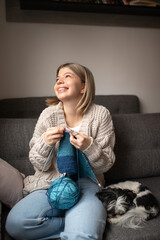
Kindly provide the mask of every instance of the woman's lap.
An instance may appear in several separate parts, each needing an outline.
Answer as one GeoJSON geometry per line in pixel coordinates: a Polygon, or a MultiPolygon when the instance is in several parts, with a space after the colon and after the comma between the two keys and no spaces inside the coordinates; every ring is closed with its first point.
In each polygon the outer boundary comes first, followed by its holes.
{"type": "Polygon", "coordinates": [[[56,209],[51,208],[46,195],[46,190],[38,190],[33,192],[20,201],[15,206],[10,212],[7,219],[6,228],[10,235],[17,239],[21,239],[19,240],[25,239],[29,240],[30,239],[52,239],[55,235],[55,237],[59,237],[59,233],[64,229],[64,211],[56,209]],[[48,238],[43,238],[46,237],[48,238]]]}
{"type": "Polygon", "coordinates": [[[64,231],[60,235],[62,239],[70,239],[68,240],[77,239],[75,240],[84,239],[98,239],[98,240],[102,239],[102,238],[106,223],[106,212],[101,202],[95,195],[95,194],[99,189],[98,185],[86,179],[81,179],[80,182],[81,189],[82,195],[78,203],[72,208],[66,212],[65,219],[65,226],[64,231]]]}
{"type": "Polygon", "coordinates": [[[48,239],[57,238],[60,234],[61,239],[77,240],[81,239],[101,239],[100,237],[103,233],[105,228],[106,214],[105,210],[102,204],[94,194],[99,190],[98,185],[94,183],[88,179],[80,179],[81,196],[79,202],[73,207],[65,212],[64,211],[52,208],[51,207],[47,199],[46,190],[38,190],[30,194],[19,202],[11,211],[8,217],[7,222],[6,228],[11,235],[17,239],[27,239],[25,240],[34,239],[48,239]]]}

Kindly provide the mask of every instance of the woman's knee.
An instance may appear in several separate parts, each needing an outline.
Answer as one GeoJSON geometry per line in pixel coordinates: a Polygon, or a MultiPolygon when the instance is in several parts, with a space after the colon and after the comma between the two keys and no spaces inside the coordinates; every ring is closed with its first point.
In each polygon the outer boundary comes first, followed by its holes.
{"type": "Polygon", "coordinates": [[[12,212],[15,212],[11,210],[9,214],[8,215],[6,222],[6,230],[10,236],[11,236],[16,239],[22,239],[20,238],[18,237],[20,236],[24,236],[24,221],[22,217],[21,219],[21,215],[16,215],[12,212]]]}

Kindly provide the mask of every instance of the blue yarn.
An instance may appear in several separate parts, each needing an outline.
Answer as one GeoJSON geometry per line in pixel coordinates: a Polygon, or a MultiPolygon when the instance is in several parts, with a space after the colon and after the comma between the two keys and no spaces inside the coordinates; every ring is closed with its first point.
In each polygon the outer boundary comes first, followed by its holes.
{"type": "Polygon", "coordinates": [[[76,183],[71,179],[66,177],[62,177],[53,181],[50,186],[47,192],[47,195],[50,203],[53,207],[64,210],[73,207],[77,202],[80,196],[80,190],[76,183]]]}

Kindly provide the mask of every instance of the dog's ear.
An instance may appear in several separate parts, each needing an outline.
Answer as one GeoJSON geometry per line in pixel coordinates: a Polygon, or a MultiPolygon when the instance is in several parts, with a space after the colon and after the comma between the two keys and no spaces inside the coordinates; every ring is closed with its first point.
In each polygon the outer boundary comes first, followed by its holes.
{"type": "Polygon", "coordinates": [[[98,193],[97,191],[96,196],[100,198],[104,198],[106,194],[106,188],[101,189],[98,193]]]}
{"type": "Polygon", "coordinates": [[[105,200],[104,199],[106,200],[109,199],[107,200],[115,198],[115,193],[114,189],[113,189],[109,187],[105,188],[104,188],[100,191],[96,193],[97,197],[101,200],[105,200]]]}
{"type": "Polygon", "coordinates": [[[132,200],[136,197],[136,193],[132,192],[134,191],[128,190],[124,190],[125,192],[125,196],[126,194],[128,198],[132,201],[134,201],[132,200]]]}
{"type": "Polygon", "coordinates": [[[103,200],[104,198],[104,192],[101,190],[95,194],[100,200],[103,200]]]}

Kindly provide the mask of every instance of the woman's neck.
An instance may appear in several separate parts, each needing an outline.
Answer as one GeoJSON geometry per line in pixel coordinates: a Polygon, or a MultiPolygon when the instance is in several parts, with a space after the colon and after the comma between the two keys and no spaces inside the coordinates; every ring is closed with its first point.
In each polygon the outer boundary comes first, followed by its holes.
{"type": "Polygon", "coordinates": [[[80,124],[82,120],[83,116],[82,112],[76,110],[76,109],[75,105],[70,105],[72,104],[66,105],[64,104],[63,106],[65,118],[66,122],[69,127],[75,127],[79,125],[80,125],[80,124]]]}

